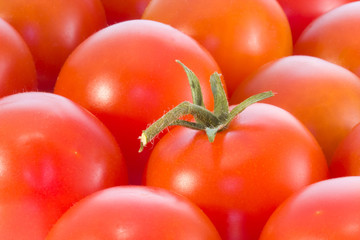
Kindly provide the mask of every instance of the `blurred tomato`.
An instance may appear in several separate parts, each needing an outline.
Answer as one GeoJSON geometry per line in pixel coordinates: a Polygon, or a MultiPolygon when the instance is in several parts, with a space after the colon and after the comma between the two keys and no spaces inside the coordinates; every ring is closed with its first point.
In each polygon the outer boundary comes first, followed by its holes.
{"type": "Polygon", "coordinates": [[[345,4],[317,18],[300,36],[294,47],[294,53],[297,54],[309,55],[321,58],[344,67],[360,76],[360,45],[358,40],[360,37],[360,1],[356,1],[352,3],[345,4]]]}
{"type": "Polygon", "coordinates": [[[0,18],[0,90],[0,97],[20,92],[36,90],[37,86],[36,73],[34,62],[31,54],[28,47],[25,42],[15,29],[10,25],[2,19],[0,18]]]}
{"type": "Polygon", "coordinates": [[[232,94],[238,84],[251,73],[266,62],[285,56],[292,54],[292,45],[291,32],[288,21],[285,14],[279,4],[274,0],[199,0],[195,1],[183,0],[153,0],[146,9],[142,18],[163,22],[171,25],[187,34],[195,39],[209,50],[221,68],[227,86],[229,97],[232,94]]]}
{"type": "Polygon", "coordinates": [[[265,65],[257,71],[239,86],[236,90],[230,102],[235,104],[240,102],[247,97],[262,91],[271,90],[278,93],[273,97],[263,101],[280,107],[288,111],[298,118],[313,134],[321,146],[329,163],[337,146],[340,142],[360,120],[360,79],[354,74],[345,68],[318,58],[307,56],[289,56],[274,61],[265,65]]]}
{"type": "Polygon", "coordinates": [[[284,10],[288,18],[292,32],[293,40],[294,44],[302,32],[313,20],[327,12],[335,8],[347,3],[355,1],[356,0],[300,0],[302,1],[296,0],[277,0],[280,4],[284,10]]]}
{"type": "Polygon", "coordinates": [[[101,0],[106,14],[108,24],[110,25],[119,22],[127,20],[139,19],[142,15],[150,0],[101,0]]]}
{"type": "Polygon", "coordinates": [[[106,20],[104,10],[100,0],[54,0],[50,1],[46,0],[0,0],[0,16],[11,24],[21,35],[29,47],[34,59],[37,72],[38,86],[40,90],[52,91],[59,71],[63,63],[69,54],[76,46],[90,35],[100,29],[106,26],[106,20]]]}

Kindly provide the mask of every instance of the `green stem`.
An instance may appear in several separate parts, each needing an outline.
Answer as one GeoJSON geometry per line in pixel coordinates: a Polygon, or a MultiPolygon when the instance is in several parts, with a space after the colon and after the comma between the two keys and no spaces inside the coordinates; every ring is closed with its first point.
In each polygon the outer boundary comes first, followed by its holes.
{"type": "Polygon", "coordinates": [[[141,152],[146,145],[161,132],[170,126],[178,125],[198,130],[202,130],[205,131],[210,142],[213,142],[217,133],[227,128],[231,121],[247,107],[252,104],[275,95],[270,91],[257,94],[250,97],[236,106],[229,112],[229,105],[225,91],[221,81],[220,74],[216,73],[212,74],[210,78],[211,89],[214,97],[214,112],[211,112],[204,107],[203,99],[199,81],[195,74],[183,64],[179,61],[176,61],[181,64],[187,74],[191,88],[193,101],[194,103],[184,101],[168,112],[146,129],[139,138],[140,140],[140,147],[139,152],[141,152]],[[196,121],[194,122],[187,121],[180,119],[187,115],[192,115],[196,121]]]}

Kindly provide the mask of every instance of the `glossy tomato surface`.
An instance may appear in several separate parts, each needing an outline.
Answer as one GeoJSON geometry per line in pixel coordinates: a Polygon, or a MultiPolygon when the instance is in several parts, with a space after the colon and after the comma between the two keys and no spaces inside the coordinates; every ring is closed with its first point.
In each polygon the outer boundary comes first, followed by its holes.
{"type": "Polygon", "coordinates": [[[193,39],[176,29],[162,23],[148,20],[131,20],[112,25],[96,33],[77,48],[67,60],[60,74],[55,87],[55,93],[65,96],[82,105],[96,115],[111,131],[116,138],[122,149],[129,168],[130,182],[140,184],[144,166],[150,151],[138,154],[139,144],[138,138],[146,127],[176,105],[186,100],[192,101],[190,86],[185,71],[175,60],[179,60],[197,73],[203,92],[205,105],[209,108],[213,108],[213,100],[210,87],[209,76],[216,71],[220,72],[219,68],[212,56],[193,39]]]}
{"type": "Polygon", "coordinates": [[[343,140],[339,145],[336,150],[332,159],[330,167],[330,172],[332,177],[353,176],[360,176],[360,126],[358,123],[343,140]]]}
{"type": "Polygon", "coordinates": [[[183,0],[152,0],[143,15],[143,18],[163,22],[173,26],[194,38],[209,50],[221,68],[228,90],[229,97],[238,83],[242,81],[246,76],[263,64],[274,59],[292,54],[292,43],[291,32],[288,21],[284,12],[277,2],[272,0],[199,0],[195,1],[183,0]]]}
{"type": "Polygon", "coordinates": [[[359,76],[360,76],[360,46],[358,39],[360,36],[360,1],[356,1],[352,3],[345,4],[325,14],[318,18],[302,33],[294,47],[294,53],[299,54],[315,56],[345,67],[359,76]]]}
{"type": "Polygon", "coordinates": [[[261,235],[260,240],[281,240],[286,239],[290,240],[307,239],[330,240],[355,240],[360,238],[360,177],[347,177],[331,179],[313,184],[300,191],[288,199],[276,210],[267,223],[261,235]]]}
{"type": "Polygon", "coordinates": [[[292,32],[293,40],[294,44],[302,32],[310,23],[318,17],[333,9],[342,5],[350,2],[354,2],[356,0],[300,0],[302,1],[296,0],[277,0],[280,4],[284,10],[288,18],[292,32]]]}
{"type": "Polygon", "coordinates": [[[148,4],[149,4],[150,0],[101,0],[102,3],[104,8],[108,24],[110,25],[116,23],[123,21],[136,19],[140,19],[144,11],[148,4]]]}
{"type": "Polygon", "coordinates": [[[99,120],[80,106],[63,97],[49,93],[31,92],[29,93],[18,93],[0,99],[0,239],[7,240],[13,239],[32,240],[44,239],[49,229],[56,221],[72,204],[91,193],[105,188],[128,183],[125,164],[120,150],[114,138],[99,120]]]}
{"type": "Polygon", "coordinates": [[[19,92],[36,90],[37,88],[36,72],[34,62],[30,51],[28,47],[25,42],[16,30],[9,24],[0,18],[0,91],[0,97],[8,95],[19,92]]]}
{"type": "Polygon", "coordinates": [[[264,66],[257,71],[238,87],[230,101],[233,104],[239,103],[245,98],[259,92],[270,90],[276,92],[276,96],[265,100],[265,102],[281,107],[288,111],[298,118],[312,133],[316,138],[323,150],[329,163],[337,146],[342,140],[360,120],[360,79],[354,74],[345,68],[318,58],[307,56],[291,56],[276,60],[264,66]]]}
{"type": "Polygon", "coordinates": [[[229,239],[257,239],[263,226],[272,212],[286,198],[303,187],[314,182],[327,178],[328,172],[326,161],[320,147],[312,135],[294,116],[282,109],[269,104],[255,103],[247,108],[231,122],[227,129],[217,133],[214,143],[210,143],[205,132],[179,127],[173,129],[156,144],[150,157],[145,175],[145,185],[160,187],[182,194],[201,207],[213,222],[224,240],[229,239]]]}
{"type": "Polygon", "coordinates": [[[37,72],[38,86],[40,90],[52,91],[59,71],[66,58],[79,43],[98,30],[106,26],[106,19],[103,7],[100,0],[54,0],[50,1],[44,0],[10,0],[0,0],[0,16],[11,24],[21,35],[29,47],[34,59],[37,72]]]}
{"type": "Polygon", "coordinates": [[[191,239],[202,240],[219,240],[221,239],[214,226],[205,214],[194,204],[187,199],[179,195],[167,191],[163,189],[152,188],[140,186],[126,186],[111,188],[95,193],[80,201],[76,204],[67,212],[63,215],[50,232],[45,240],[61,240],[65,239],[80,240],[86,239],[99,240],[144,240],[142,239],[155,240],[161,239],[168,240],[187,240],[191,239]]]}

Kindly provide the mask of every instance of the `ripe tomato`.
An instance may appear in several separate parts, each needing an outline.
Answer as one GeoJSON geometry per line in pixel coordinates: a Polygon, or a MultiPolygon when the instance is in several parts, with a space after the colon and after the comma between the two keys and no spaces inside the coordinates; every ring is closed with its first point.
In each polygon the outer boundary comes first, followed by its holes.
{"type": "Polygon", "coordinates": [[[174,26],[195,39],[208,49],[218,63],[222,71],[230,97],[236,86],[249,74],[265,63],[274,59],[292,54],[292,45],[291,32],[288,21],[285,14],[278,3],[273,0],[201,0],[194,1],[184,0],[169,1],[171,0],[152,0],[143,14],[143,18],[163,22],[174,26]]]}
{"type": "Polygon", "coordinates": [[[214,226],[205,214],[194,204],[187,199],[179,195],[160,189],[141,186],[125,186],[106,189],[93,194],[80,201],[67,211],[54,226],[45,240],[62,240],[66,239],[77,240],[87,239],[98,240],[126,240],[130,239],[135,240],[141,240],[145,239],[152,240],[166,239],[177,240],[187,240],[191,239],[202,240],[219,240],[221,239],[214,226]]]}
{"type": "Polygon", "coordinates": [[[293,40],[294,44],[302,32],[310,23],[318,17],[335,8],[347,3],[355,1],[356,0],[300,0],[302,1],[294,0],[277,0],[280,4],[284,10],[288,18],[292,32],[293,40]]]}
{"type": "Polygon", "coordinates": [[[119,148],[114,138],[99,120],[78,105],[63,97],[51,93],[30,92],[14,94],[0,99],[0,239],[8,240],[12,239],[33,240],[44,239],[49,229],[56,221],[72,204],[91,193],[105,188],[127,183],[126,168],[119,148]]]}
{"type": "Polygon", "coordinates": [[[260,238],[260,240],[281,240],[285,239],[289,240],[308,239],[356,240],[360,238],[360,177],[345,177],[326,180],[311,185],[298,192],[285,201],[273,214],[265,226],[260,238]]]}
{"type": "Polygon", "coordinates": [[[353,175],[360,176],[360,124],[357,124],[344,139],[339,145],[336,150],[332,159],[330,167],[330,172],[332,177],[353,176],[353,175]]]}
{"type": "Polygon", "coordinates": [[[101,0],[104,7],[105,12],[107,19],[108,24],[110,25],[119,22],[127,20],[137,19],[141,18],[142,15],[146,7],[150,1],[151,0],[121,0],[123,1],[115,0],[101,0]]]}
{"type": "Polygon", "coordinates": [[[248,107],[235,118],[226,129],[217,133],[215,140],[211,143],[204,132],[182,127],[175,127],[156,144],[150,156],[145,174],[145,185],[161,187],[178,193],[188,198],[199,206],[209,217],[215,225],[223,239],[257,239],[264,224],[274,209],[289,196],[308,184],[327,178],[327,164],[319,145],[311,134],[298,120],[285,110],[269,104],[256,103],[248,107]]]}
{"type": "Polygon", "coordinates": [[[0,97],[8,95],[19,92],[36,90],[37,86],[35,65],[31,54],[28,47],[25,42],[22,38],[13,27],[6,22],[0,18],[0,90],[0,97]]]}
{"type": "Polygon", "coordinates": [[[106,26],[106,19],[103,7],[100,0],[54,0],[50,1],[42,0],[0,0],[0,16],[11,24],[21,35],[29,47],[34,59],[37,72],[38,86],[40,90],[52,91],[59,71],[63,63],[69,54],[77,45],[94,32],[106,26]]]}
{"type": "Polygon", "coordinates": [[[299,54],[315,56],[340,65],[360,76],[360,45],[358,40],[360,36],[360,1],[356,1],[352,3],[345,4],[325,14],[318,18],[302,33],[294,47],[295,54],[299,54]]]}
{"type": "Polygon", "coordinates": [[[193,39],[181,32],[165,24],[147,20],[131,20],[109,26],[90,37],[74,51],[65,63],[59,75],[55,88],[55,93],[65,96],[82,105],[96,115],[111,131],[116,138],[122,150],[127,161],[131,183],[140,183],[144,169],[150,150],[143,154],[138,154],[138,137],[146,126],[160,117],[163,113],[184,100],[191,99],[190,87],[183,69],[175,60],[179,59],[198,72],[198,76],[204,91],[204,104],[210,108],[214,106],[208,77],[215,71],[220,71],[217,64],[210,54],[193,39]]]}
{"type": "Polygon", "coordinates": [[[238,103],[247,97],[259,92],[266,90],[271,90],[278,93],[275,97],[264,100],[266,102],[283,108],[291,113],[295,116],[310,130],[317,140],[322,148],[329,163],[337,146],[340,142],[360,120],[360,80],[356,75],[344,68],[318,58],[307,56],[291,56],[279,59],[265,65],[256,72],[238,87],[230,101],[233,104],[238,103]]]}

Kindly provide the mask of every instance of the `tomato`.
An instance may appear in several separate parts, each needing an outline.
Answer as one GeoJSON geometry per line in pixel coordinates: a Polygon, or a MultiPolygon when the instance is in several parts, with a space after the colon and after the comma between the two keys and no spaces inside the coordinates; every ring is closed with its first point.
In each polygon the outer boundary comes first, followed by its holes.
{"type": "Polygon", "coordinates": [[[33,240],[44,239],[50,228],[56,221],[72,204],[91,193],[105,188],[127,183],[126,167],[120,150],[114,138],[101,122],[86,110],[64,97],[49,93],[35,92],[14,94],[0,99],[0,239],[8,240],[12,239],[33,240]]]}
{"type": "Polygon", "coordinates": [[[298,192],[285,201],[273,214],[265,226],[260,238],[260,240],[307,239],[324,239],[341,240],[341,239],[354,240],[360,238],[360,177],[345,177],[326,180],[313,184],[298,192]]]}
{"type": "Polygon", "coordinates": [[[170,1],[168,0],[152,0],[143,14],[143,18],[162,22],[172,25],[195,39],[208,49],[218,63],[222,71],[227,87],[229,96],[231,96],[236,86],[248,75],[266,62],[285,56],[292,54],[292,43],[291,32],[289,24],[285,14],[279,4],[273,0],[199,0],[195,1],[183,0],[170,1]]]}
{"type": "Polygon", "coordinates": [[[105,12],[107,19],[108,24],[110,25],[119,22],[127,20],[137,19],[141,18],[142,15],[146,7],[150,1],[150,0],[126,0],[121,1],[117,0],[101,0],[104,7],[105,12]]]}
{"type": "Polygon", "coordinates": [[[22,38],[13,27],[6,22],[0,18],[0,64],[1,68],[0,73],[0,97],[8,95],[19,92],[36,90],[37,86],[36,73],[34,62],[32,56],[28,47],[25,42],[22,38]]]}
{"type": "Polygon", "coordinates": [[[308,55],[318,57],[334,63],[344,67],[355,73],[356,75],[360,76],[360,45],[357,40],[360,36],[360,1],[356,1],[352,3],[345,4],[325,14],[318,18],[302,33],[294,47],[294,53],[297,54],[308,55]]]}
{"type": "Polygon", "coordinates": [[[126,239],[139,240],[145,239],[154,240],[162,239],[181,240],[195,239],[200,240],[219,240],[221,239],[212,223],[204,213],[194,204],[187,199],[181,196],[162,189],[139,186],[124,186],[111,188],[97,192],[89,196],[77,203],[68,211],[63,215],[50,232],[45,240],[58,240],[69,239],[76,240],[85,239],[100,240],[104,239],[109,240],[128,240],[126,239]]]}
{"type": "Polygon", "coordinates": [[[198,77],[204,90],[204,102],[210,109],[214,106],[209,81],[209,75],[215,71],[220,72],[218,65],[209,53],[192,38],[177,30],[165,24],[148,20],[131,20],[109,26],[90,37],[73,52],[67,60],[59,75],[55,88],[55,93],[62,95],[78,103],[92,112],[108,127],[116,138],[123,152],[128,165],[130,182],[140,184],[144,167],[151,150],[148,150],[142,154],[138,154],[138,137],[146,126],[160,117],[163,113],[182,101],[191,99],[190,87],[183,69],[175,60],[181,60],[199,73],[198,77]]]}
{"type": "Polygon", "coordinates": [[[275,97],[264,100],[266,102],[283,108],[291,113],[295,116],[310,130],[317,140],[322,148],[329,163],[337,146],[340,142],[360,120],[360,81],[358,77],[347,69],[315,57],[305,56],[289,56],[274,61],[265,65],[256,72],[237,88],[230,102],[233,104],[239,103],[243,99],[256,93],[266,90],[271,90],[277,93],[275,97]]]}
{"type": "Polygon", "coordinates": [[[188,198],[199,206],[209,217],[217,228],[223,239],[257,239],[264,224],[274,209],[289,196],[308,184],[327,178],[327,164],[319,145],[307,129],[294,117],[289,113],[282,109],[272,105],[263,103],[256,103],[248,107],[235,118],[227,128],[217,133],[214,142],[210,143],[204,131],[194,130],[179,126],[172,129],[155,145],[148,162],[145,174],[145,185],[150,186],[161,187],[178,193],[188,198]]]}
{"type": "Polygon", "coordinates": [[[356,0],[304,0],[300,1],[296,0],[277,0],[280,4],[284,10],[287,16],[292,30],[293,42],[295,43],[302,32],[310,23],[318,17],[333,9],[342,5],[350,2],[354,2],[356,0]]]}
{"type": "Polygon", "coordinates": [[[331,177],[354,176],[352,175],[360,176],[360,160],[359,162],[360,156],[359,148],[360,142],[360,124],[357,124],[341,142],[337,148],[332,159],[330,167],[331,177]]]}
{"type": "Polygon", "coordinates": [[[100,0],[54,0],[50,1],[42,0],[34,0],[30,1],[26,0],[0,0],[0,16],[11,24],[21,35],[29,47],[34,59],[37,72],[38,85],[39,90],[52,91],[59,71],[63,63],[69,54],[77,45],[94,32],[106,26],[106,19],[103,7],[100,0]]]}

